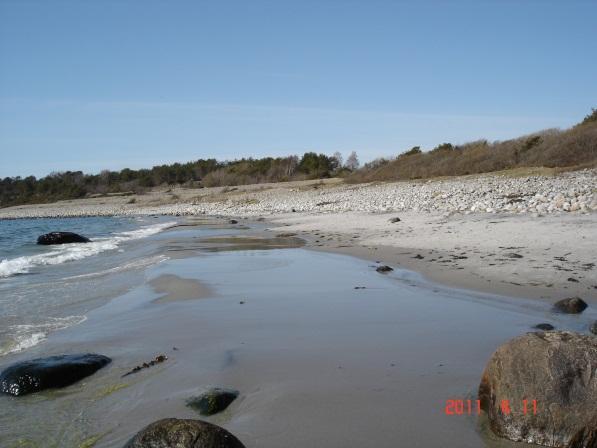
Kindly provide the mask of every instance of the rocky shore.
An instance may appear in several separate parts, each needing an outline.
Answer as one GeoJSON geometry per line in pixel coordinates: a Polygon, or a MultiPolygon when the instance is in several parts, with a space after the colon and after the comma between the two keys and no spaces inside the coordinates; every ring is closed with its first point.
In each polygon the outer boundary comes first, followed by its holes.
{"type": "Polygon", "coordinates": [[[295,182],[289,183],[195,189],[156,190],[144,195],[100,197],[46,204],[11,207],[0,210],[0,219],[89,216],[134,215],[193,215],[202,214],[251,217],[289,212],[318,213],[364,212],[369,213],[413,211],[431,213],[505,213],[516,214],[527,213],[537,215],[564,213],[587,213],[597,210],[597,169],[563,173],[558,175],[537,175],[516,177],[499,174],[419,181],[349,185],[336,180],[295,182]]]}

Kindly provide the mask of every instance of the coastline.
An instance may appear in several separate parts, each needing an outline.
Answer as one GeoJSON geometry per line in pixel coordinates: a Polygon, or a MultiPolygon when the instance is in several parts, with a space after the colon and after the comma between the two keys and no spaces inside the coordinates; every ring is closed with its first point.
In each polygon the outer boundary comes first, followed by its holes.
{"type": "Polygon", "coordinates": [[[143,195],[106,197],[64,201],[52,204],[30,205],[0,209],[0,219],[47,217],[141,215],[208,216],[265,221],[274,233],[294,233],[306,240],[309,248],[347,254],[415,271],[440,284],[508,296],[552,300],[578,295],[590,303],[597,303],[597,267],[593,256],[597,251],[597,169],[550,175],[534,175],[512,172],[419,181],[349,185],[337,179],[197,189],[157,189],[143,195]],[[397,217],[401,220],[392,224],[389,220],[397,217]]]}

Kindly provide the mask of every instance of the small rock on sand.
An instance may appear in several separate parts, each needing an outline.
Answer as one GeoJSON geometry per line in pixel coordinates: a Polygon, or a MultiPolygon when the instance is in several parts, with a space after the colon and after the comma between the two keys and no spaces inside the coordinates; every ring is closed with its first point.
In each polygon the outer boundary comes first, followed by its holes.
{"type": "Polygon", "coordinates": [[[381,265],[383,266],[378,266],[376,269],[376,271],[381,273],[385,273],[393,271],[393,267],[392,269],[391,267],[386,265],[381,265]]]}
{"type": "Polygon", "coordinates": [[[197,397],[193,397],[187,400],[187,406],[197,411],[202,415],[209,416],[223,411],[238,397],[239,393],[237,390],[221,388],[211,388],[197,397]]]}

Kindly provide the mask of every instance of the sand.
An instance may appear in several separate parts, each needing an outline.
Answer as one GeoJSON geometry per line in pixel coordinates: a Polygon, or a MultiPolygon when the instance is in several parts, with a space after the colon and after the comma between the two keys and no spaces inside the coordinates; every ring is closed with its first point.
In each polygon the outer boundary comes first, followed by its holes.
{"type": "Polygon", "coordinates": [[[215,293],[208,287],[195,279],[183,278],[173,274],[164,274],[151,280],[149,283],[157,294],[162,294],[159,298],[155,299],[155,302],[160,303],[171,301],[199,299],[209,297],[214,297],[215,293]]]}
{"type": "Polygon", "coordinates": [[[347,213],[337,214],[284,214],[271,219],[273,232],[294,232],[308,240],[310,248],[349,254],[422,273],[428,278],[443,284],[515,297],[540,298],[554,301],[565,297],[579,296],[591,303],[597,304],[597,214],[578,215],[572,214],[548,216],[538,219],[528,215],[503,215],[483,214],[469,215],[453,214],[448,217],[442,215],[405,212],[386,214],[347,213]],[[392,217],[400,217],[401,221],[396,223],[388,222],[392,217]]]}

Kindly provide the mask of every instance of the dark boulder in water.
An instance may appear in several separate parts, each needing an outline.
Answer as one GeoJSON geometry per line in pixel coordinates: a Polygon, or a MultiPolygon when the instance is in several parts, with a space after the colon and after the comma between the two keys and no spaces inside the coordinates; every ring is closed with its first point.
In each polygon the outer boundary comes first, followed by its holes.
{"type": "Polygon", "coordinates": [[[37,244],[44,245],[69,244],[67,243],[86,243],[91,242],[90,239],[72,232],[52,232],[39,236],[37,240],[37,244]]]}
{"type": "Polygon", "coordinates": [[[208,416],[224,411],[238,396],[239,392],[231,389],[217,388],[212,388],[199,396],[190,398],[187,402],[187,406],[198,411],[201,415],[208,416]]]}
{"type": "Polygon", "coordinates": [[[124,448],[170,448],[174,447],[181,448],[246,448],[236,437],[226,430],[213,424],[198,420],[167,418],[154,422],[147,426],[139,432],[126,444],[124,448]]]}
{"type": "Polygon", "coordinates": [[[392,269],[391,267],[386,265],[383,265],[376,268],[376,271],[380,273],[385,273],[393,271],[393,267],[392,269]]]}
{"type": "Polygon", "coordinates": [[[559,301],[554,304],[555,309],[563,313],[574,314],[582,313],[588,306],[581,298],[577,297],[571,297],[559,301]]]}
{"type": "Polygon", "coordinates": [[[111,362],[111,359],[105,356],[96,354],[73,354],[71,355],[61,355],[35,359],[14,364],[5,369],[0,375],[0,392],[16,396],[23,395],[51,388],[59,388],[68,386],[90,375],[111,362]]]}
{"type": "Polygon", "coordinates": [[[534,328],[545,331],[550,331],[554,330],[555,327],[552,325],[548,323],[541,323],[536,325],[535,324],[534,328]]]}

